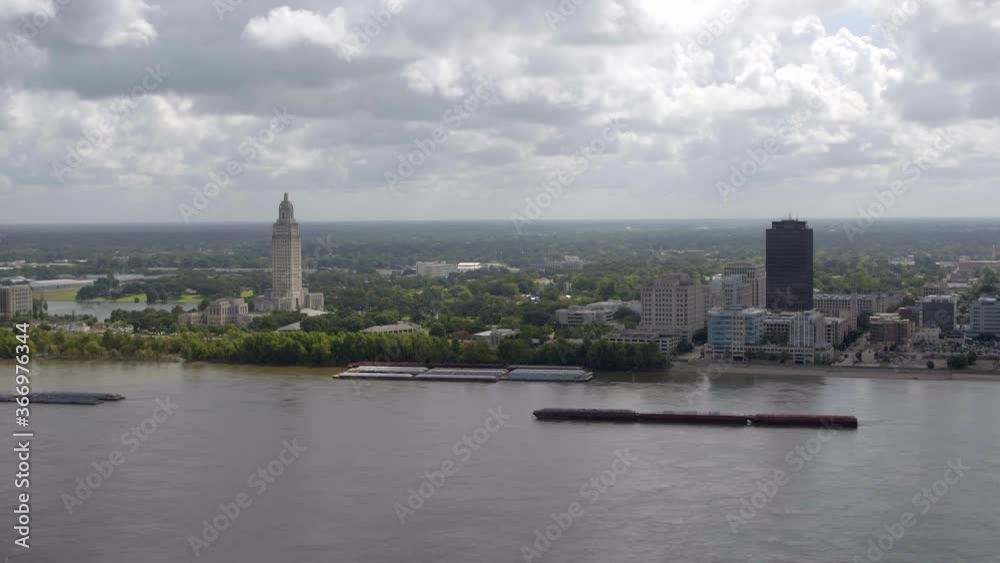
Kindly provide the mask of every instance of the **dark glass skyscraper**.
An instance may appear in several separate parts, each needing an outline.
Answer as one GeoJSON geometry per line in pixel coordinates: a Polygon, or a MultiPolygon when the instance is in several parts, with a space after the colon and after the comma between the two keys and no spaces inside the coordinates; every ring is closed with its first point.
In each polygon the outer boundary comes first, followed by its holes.
{"type": "Polygon", "coordinates": [[[788,219],[773,222],[771,228],[766,232],[767,309],[777,311],[804,311],[813,309],[813,286],[814,270],[813,231],[805,221],[788,219]]]}

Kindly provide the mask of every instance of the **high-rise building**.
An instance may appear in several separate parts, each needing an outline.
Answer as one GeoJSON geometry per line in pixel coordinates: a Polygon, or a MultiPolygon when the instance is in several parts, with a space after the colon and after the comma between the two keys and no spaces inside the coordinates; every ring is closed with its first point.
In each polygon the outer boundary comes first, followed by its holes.
{"type": "Polygon", "coordinates": [[[18,285],[0,286],[0,319],[9,319],[22,314],[30,314],[32,310],[32,290],[28,284],[16,284],[18,285]]]}
{"type": "Polygon", "coordinates": [[[723,278],[736,275],[741,277],[744,284],[749,285],[752,298],[751,306],[758,308],[766,308],[767,296],[767,279],[765,267],[748,261],[739,261],[726,264],[723,271],[723,278]]]}
{"type": "Polygon", "coordinates": [[[813,231],[805,221],[788,219],[773,222],[771,228],[766,231],[766,305],[769,310],[782,311],[805,311],[813,309],[813,280],[814,276],[813,253],[813,231]]]}
{"type": "Polygon", "coordinates": [[[693,280],[688,274],[674,273],[665,275],[649,285],[641,289],[641,318],[639,329],[664,334],[679,335],[685,340],[690,341],[694,332],[705,328],[705,286],[698,280],[693,280]]]}
{"type": "Polygon", "coordinates": [[[323,309],[323,293],[308,293],[306,288],[302,286],[301,237],[298,224],[294,216],[294,208],[285,192],[283,201],[279,204],[278,218],[273,225],[271,250],[272,286],[270,294],[255,300],[255,309],[262,312],[298,310],[304,308],[323,309]]]}
{"type": "Polygon", "coordinates": [[[1000,304],[996,298],[981,298],[974,302],[970,306],[970,320],[969,333],[974,336],[987,335],[1000,335],[1000,304]]]}

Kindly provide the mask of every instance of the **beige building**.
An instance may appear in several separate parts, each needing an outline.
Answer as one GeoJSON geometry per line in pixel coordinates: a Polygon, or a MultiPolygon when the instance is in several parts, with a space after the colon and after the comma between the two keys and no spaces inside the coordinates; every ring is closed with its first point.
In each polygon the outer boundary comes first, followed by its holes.
{"type": "Polygon", "coordinates": [[[302,283],[301,237],[298,224],[294,216],[294,209],[286,192],[279,208],[278,218],[272,228],[271,260],[272,272],[272,287],[269,295],[255,299],[255,309],[260,312],[283,311],[291,311],[306,308],[322,310],[324,306],[323,293],[309,293],[302,283]]]}
{"type": "Polygon", "coordinates": [[[10,319],[22,314],[26,315],[30,315],[32,310],[32,291],[30,286],[26,284],[17,284],[19,285],[0,286],[0,319],[10,319]]]}
{"type": "Polygon", "coordinates": [[[745,285],[750,286],[751,301],[748,306],[759,308],[766,308],[766,296],[767,284],[766,269],[764,265],[760,265],[747,261],[729,262],[724,268],[723,273],[723,278],[735,275],[740,277],[745,285]]]}
{"type": "Polygon", "coordinates": [[[698,280],[693,280],[688,274],[680,273],[667,274],[641,290],[641,318],[639,330],[647,332],[680,336],[684,340],[690,341],[694,333],[705,328],[705,286],[698,280]]]}
{"type": "Polygon", "coordinates": [[[909,346],[913,338],[915,329],[914,323],[901,317],[897,314],[884,313],[873,316],[870,321],[871,336],[870,341],[873,346],[894,346],[905,348],[909,346]]]}

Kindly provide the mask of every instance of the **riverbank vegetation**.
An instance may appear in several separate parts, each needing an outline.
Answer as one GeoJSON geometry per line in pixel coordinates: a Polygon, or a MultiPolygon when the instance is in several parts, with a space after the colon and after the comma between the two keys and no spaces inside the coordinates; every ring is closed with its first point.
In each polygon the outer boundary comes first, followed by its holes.
{"type": "MultiPolygon", "coordinates": [[[[383,335],[349,332],[333,334],[317,332],[248,332],[230,329],[218,335],[200,331],[185,331],[170,335],[155,336],[131,334],[108,330],[101,333],[73,333],[62,331],[32,331],[30,339],[32,354],[46,354],[57,358],[130,360],[173,359],[244,364],[338,366],[360,361],[441,363],[581,365],[596,370],[660,369],[666,367],[666,361],[653,344],[641,345],[614,344],[602,340],[573,343],[558,339],[533,349],[526,341],[515,339],[503,340],[495,350],[483,342],[464,342],[422,333],[383,335]]],[[[0,333],[0,357],[12,358],[19,343],[10,330],[0,333]]]]}

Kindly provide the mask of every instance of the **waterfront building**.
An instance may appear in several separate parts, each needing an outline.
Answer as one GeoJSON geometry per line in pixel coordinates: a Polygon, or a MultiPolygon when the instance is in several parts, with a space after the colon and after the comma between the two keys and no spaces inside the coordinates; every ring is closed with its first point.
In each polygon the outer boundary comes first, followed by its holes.
{"type": "Polygon", "coordinates": [[[8,320],[20,315],[30,315],[32,310],[32,288],[27,284],[12,285],[0,286],[0,319],[8,320]]]}
{"type": "Polygon", "coordinates": [[[794,347],[812,347],[818,344],[825,342],[826,328],[823,313],[816,311],[805,311],[792,314],[789,326],[789,334],[788,345],[794,347]]]}
{"type": "Polygon", "coordinates": [[[723,273],[723,278],[735,275],[741,277],[744,283],[750,287],[751,299],[748,306],[767,309],[767,276],[765,266],[746,261],[737,261],[728,263],[724,266],[723,273]]]}
{"type": "Polygon", "coordinates": [[[870,320],[870,343],[877,347],[888,347],[895,346],[899,348],[908,348],[913,339],[916,326],[911,321],[901,318],[899,314],[889,313],[881,313],[873,316],[870,320]]]}
{"type": "Polygon", "coordinates": [[[758,308],[748,308],[738,305],[733,305],[723,308],[715,308],[708,312],[706,355],[716,359],[723,358],[731,358],[735,360],[748,359],[748,347],[760,344],[764,336],[766,311],[758,308]]]}
{"type": "Polygon", "coordinates": [[[693,334],[705,327],[705,286],[699,281],[684,273],[674,273],[664,275],[654,282],[642,288],[640,292],[641,300],[641,320],[638,328],[642,331],[649,333],[676,335],[690,342],[693,334]]]}
{"type": "Polygon", "coordinates": [[[604,339],[610,342],[620,344],[640,344],[655,343],[659,352],[664,355],[669,356],[675,352],[683,340],[681,336],[674,334],[666,334],[653,331],[638,329],[627,329],[613,332],[605,336],[604,339]]]}
{"type": "Polygon", "coordinates": [[[1000,306],[996,298],[981,298],[974,302],[970,306],[970,321],[969,332],[971,336],[976,336],[991,335],[995,336],[1000,335],[1000,306]]]}
{"type": "Polygon", "coordinates": [[[311,293],[302,285],[301,236],[298,224],[294,216],[294,208],[285,192],[283,201],[279,204],[278,217],[272,228],[271,260],[272,274],[272,286],[269,294],[255,299],[255,309],[260,312],[290,311],[308,308],[320,310],[324,309],[324,298],[322,293],[311,293]]]}
{"type": "Polygon", "coordinates": [[[771,228],[766,231],[766,306],[769,310],[780,311],[807,311],[813,309],[813,283],[814,279],[813,248],[813,231],[805,221],[788,219],[773,222],[771,228]]]}
{"type": "Polygon", "coordinates": [[[921,318],[920,326],[927,328],[938,328],[946,333],[955,331],[958,311],[958,299],[952,295],[933,295],[923,298],[920,303],[921,318]]]}

